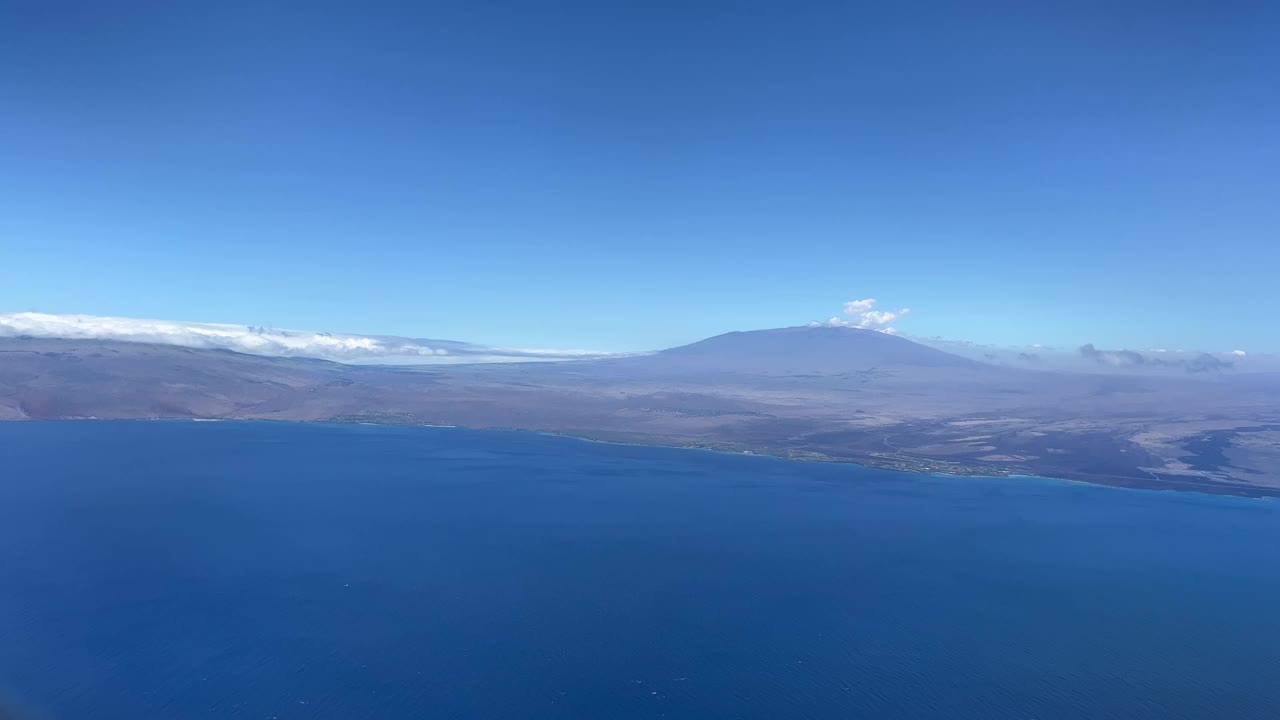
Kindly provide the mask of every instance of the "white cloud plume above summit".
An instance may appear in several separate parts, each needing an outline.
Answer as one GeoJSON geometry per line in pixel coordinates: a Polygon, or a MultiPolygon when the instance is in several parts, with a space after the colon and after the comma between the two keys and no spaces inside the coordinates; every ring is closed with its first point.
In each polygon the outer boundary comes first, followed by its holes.
{"type": "Polygon", "coordinates": [[[352,363],[410,363],[507,362],[567,359],[608,355],[591,351],[508,348],[494,348],[453,341],[423,340],[386,336],[372,336],[278,329],[258,326],[26,312],[0,315],[0,337],[29,337],[119,341],[160,344],[203,349],[219,349],[257,355],[280,357],[305,357],[352,363]]]}
{"type": "Polygon", "coordinates": [[[894,310],[876,310],[877,299],[871,298],[845,302],[843,309],[843,317],[833,317],[825,322],[816,322],[811,324],[817,326],[848,327],[873,330],[890,334],[896,334],[897,330],[893,327],[894,323],[910,312],[910,308],[902,308],[894,310]]]}

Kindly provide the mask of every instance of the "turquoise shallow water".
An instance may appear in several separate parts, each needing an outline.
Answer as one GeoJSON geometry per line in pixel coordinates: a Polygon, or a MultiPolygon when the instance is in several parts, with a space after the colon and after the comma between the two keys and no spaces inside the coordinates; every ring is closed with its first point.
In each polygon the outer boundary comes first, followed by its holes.
{"type": "Polygon", "coordinates": [[[1275,718],[1280,715],[1280,506],[1276,502],[1113,489],[1034,479],[945,478],[702,452],[607,445],[512,432],[262,423],[82,422],[0,424],[0,695],[32,717],[51,719],[282,718],[883,718],[1012,719],[1275,718]]]}

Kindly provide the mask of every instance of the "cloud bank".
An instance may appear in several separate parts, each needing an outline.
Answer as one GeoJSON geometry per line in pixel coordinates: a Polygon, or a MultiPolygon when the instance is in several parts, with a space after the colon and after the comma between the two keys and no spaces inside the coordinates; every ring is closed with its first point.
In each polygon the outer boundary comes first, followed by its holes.
{"type": "Polygon", "coordinates": [[[810,324],[816,326],[849,327],[873,330],[890,334],[896,334],[897,330],[891,325],[910,312],[910,308],[902,308],[895,310],[876,310],[877,299],[867,298],[860,300],[849,301],[844,304],[843,311],[844,317],[833,317],[824,322],[815,322],[810,324]]]}
{"type": "Polygon", "coordinates": [[[201,349],[217,349],[274,357],[304,357],[351,363],[400,363],[423,364],[473,362],[510,362],[583,358],[609,355],[591,351],[512,348],[496,348],[442,340],[419,340],[389,336],[370,336],[289,330],[254,326],[79,315],[64,315],[37,313],[0,314],[0,337],[29,337],[119,341],[162,344],[201,349]]]}
{"type": "MultiPolygon", "coordinates": [[[[1200,353],[1190,358],[1167,359],[1161,358],[1151,358],[1132,350],[1099,350],[1091,343],[1080,347],[1079,351],[1082,358],[1093,361],[1099,364],[1117,368],[1149,367],[1167,369],[1181,369],[1191,373],[1206,373],[1217,372],[1231,369],[1234,365],[1233,361],[1224,360],[1208,353],[1200,353]]],[[[1155,353],[1167,353],[1167,350],[1154,350],[1155,353]]],[[[1232,356],[1241,357],[1233,351],[1232,356]]]]}
{"type": "Polygon", "coordinates": [[[1050,370],[1115,374],[1160,374],[1187,373],[1211,376],[1223,373],[1262,372],[1280,372],[1280,356],[1248,353],[1242,350],[1204,352],[1158,348],[1139,351],[1130,349],[1106,350],[1091,344],[1069,348],[1041,344],[1004,346],[933,337],[908,336],[913,341],[964,357],[1004,366],[1050,370]]]}

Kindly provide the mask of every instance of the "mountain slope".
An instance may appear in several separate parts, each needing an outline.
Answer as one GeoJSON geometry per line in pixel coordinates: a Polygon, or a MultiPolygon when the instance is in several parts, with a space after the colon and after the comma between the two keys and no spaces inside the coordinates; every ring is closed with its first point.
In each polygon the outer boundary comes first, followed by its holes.
{"type": "Polygon", "coordinates": [[[662,351],[657,357],[669,362],[720,369],[784,374],[798,372],[836,372],[891,367],[946,367],[970,369],[979,366],[977,362],[916,343],[901,337],[864,329],[822,326],[818,327],[797,327],[728,333],[691,344],[662,351]]]}
{"type": "Polygon", "coordinates": [[[320,388],[353,370],[334,363],[303,359],[268,358],[222,350],[201,350],[165,345],[113,341],[0,338],[0,418],[78,418],[219,417],[241,413],[258,404],[320,388]]]}

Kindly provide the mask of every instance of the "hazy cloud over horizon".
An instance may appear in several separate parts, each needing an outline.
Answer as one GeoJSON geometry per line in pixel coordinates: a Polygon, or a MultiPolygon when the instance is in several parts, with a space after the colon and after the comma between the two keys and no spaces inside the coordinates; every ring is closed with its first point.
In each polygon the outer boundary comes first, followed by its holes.
{"type": "Polygon", "coordinates": [[[488,347],[455,341],[423,340],[386,336],[371,336],[277,329],[259,326],[27,312],[0,315],[0,337],[34,337],[152,343],[202,349],[221,349],[249,354],[280,357],[305,357],[352,363],[379,363],[440,364],[466,362],[512,362],[584,358],[610,355],[593,351],[488,347]]]}
{"type": "Polygon", "coordinates": [[[1138,351],[1128,349],[1114,350],[1101,349],[1094,343],[1068,348],[1042,344],[1004,346],[935,337],[920,337],[906,334],[907,339],[962,356],[1003,365],[1087,372],[1120,373],[1169,373],[1173,372],[1206,373],[1212,371],[1280,372],[1280,356],[1262,353],[1251,354],[1241,350],[1209,351],[1156,348],[1138,351]]]}
{"type": "MultiPolygon", "coordinates": [[[[1166,359],[1162,357],[1150,358],[1136,351],[1130,350],[1100,350],[1091,343],[1079,347],[1080,356],[1100,364],[1121,368],[1126,368],[1143,366],[1167,369],[1182,369],[1190,373],[1200,373],[1220,371],[1232,368],[1234,363],[1228,360],[1224,360],[1209,353],[1200,353],[1190,358],[1166,359]]],[[[1168,350],[1158,349],[1150,352],[1165,354],[1168,350]]],[[[1231,354],[1236,357],[1243,356],[1236,351],[1231,354]]]]}

